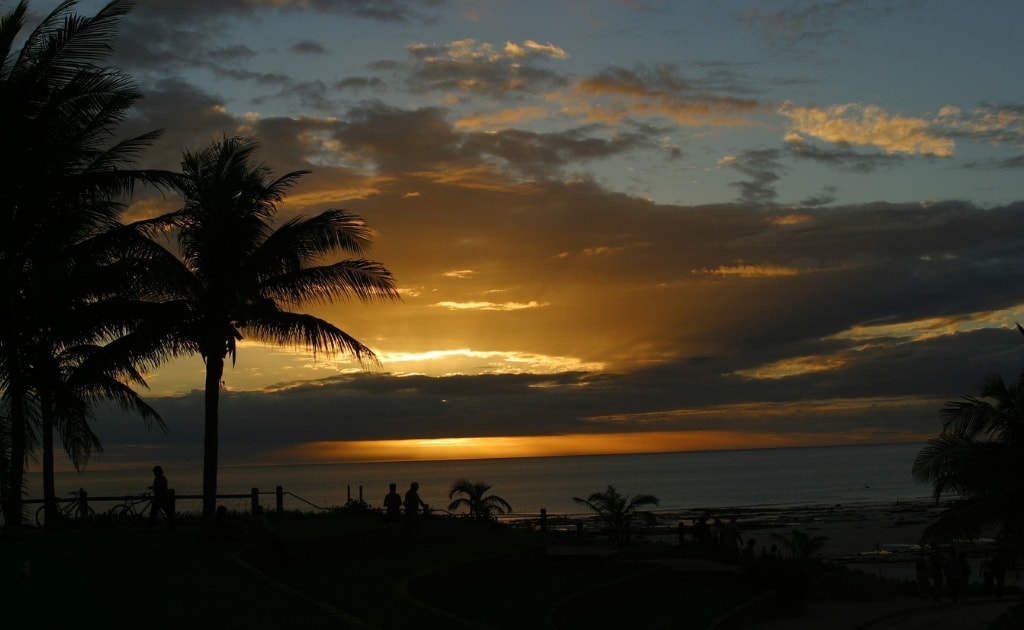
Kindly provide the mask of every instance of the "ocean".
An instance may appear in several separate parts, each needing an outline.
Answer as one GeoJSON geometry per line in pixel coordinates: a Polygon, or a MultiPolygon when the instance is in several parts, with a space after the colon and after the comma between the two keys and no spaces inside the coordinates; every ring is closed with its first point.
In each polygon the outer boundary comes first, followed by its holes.
{"type": "MultiPolygon", "coordinates": [[[[914,482],[909,471],[922,443],[612,455],[414,462],[221,467],[218,478],[219,494],[245,494],[258,487],[262,504],[273,509],[275,488],[281,486],[285,492],[284,509],[308,511],[344,505],[348,499],[362,498],[372,507],[379,507],[391,481],[404,493],[411,481],[419,481],[421,498],[435,509],[446,509],[448,488],[458,477],[492,484],[492,493],[507,499],[517,515],[536,515],[542,507],[551,515],[574,516],[585,511],[571,499],[604,490],[610,485],[623,494],[653,494],[661,500],[657,512],[678,513],[711,508],[849,504],[928,500],[931,488],[914,482]]],[[[153,479],[149,468],[56,473],[57,494],[62,496],[83,486],[92,498],[144,493],[153,479]]],[[[202,477],[199,466],[181,469],[163,464],[171,486],[179,496],[201,495],[202,477]]],[[[41,498],[41,474],[28,474],[27,498],[41,498]]],[[[226,499],[219,502],[234,510],[248,510],[248,499],[226,499]]],[[[198,500],[181,500],[178,510],[199,512],[198,500]]],[[[101,512],[107,509],[102,501],[93,505],[101,512]]]]}

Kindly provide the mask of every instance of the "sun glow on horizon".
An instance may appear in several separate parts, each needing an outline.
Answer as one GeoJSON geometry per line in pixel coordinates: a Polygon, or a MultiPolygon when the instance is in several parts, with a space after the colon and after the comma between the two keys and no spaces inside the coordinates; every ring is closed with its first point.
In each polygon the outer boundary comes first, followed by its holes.
{"type": "Polygon", "coordinates": [[[664,431],[656,432],[609,433],[518,436],[461,437],[384,440],[342,441],[323,441],[311,442],[278,451],[273,458],[284,462],[333,463],[423,461],[629,454],[714,450],[725,450],[849,444],[918,440],[920,436],[900,435],[881,436],[871,433],[818,434],[810,433],[774,434],[731,431],[664,431]]]}

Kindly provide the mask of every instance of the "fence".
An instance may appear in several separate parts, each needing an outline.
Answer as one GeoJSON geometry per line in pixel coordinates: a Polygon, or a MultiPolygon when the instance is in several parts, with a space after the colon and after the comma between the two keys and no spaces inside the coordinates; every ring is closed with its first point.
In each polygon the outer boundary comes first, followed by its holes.
{"type": "MultiPolygon", "coordinates": [[[[216,494],[216,500],[229,499],[250,499],[250,510],[255,511],[256,507],[260,505],[259,495],[275,495],[275,511],[284,512],[284,496],[288,495],[317,509],[328,509],[316,505],[292,493],[284,491],[283,486],[277,486],[273,492],[262,492],[257,488],[252,488],[249,493],[239,494],[216,494]]],[[[102,502],[112,502],[121,503],[130,499],[136,499],[143,495],[90,496],[83,488],[75,498],[55,498],[56,503],[80,502],[84,505],[102,502]]],[[[173,507],[178,500],[202,500],[204,495],[177,495],[172,488],[169,492],[173,507]]],[[[44,503],[45,499],[25,499],[21,502],[25,505],[40,504],[44,503]]]]}

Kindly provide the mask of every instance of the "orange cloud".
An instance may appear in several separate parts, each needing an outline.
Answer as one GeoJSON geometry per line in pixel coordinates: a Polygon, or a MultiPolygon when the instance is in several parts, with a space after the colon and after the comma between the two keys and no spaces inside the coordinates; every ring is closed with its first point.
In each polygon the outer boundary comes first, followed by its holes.
{"type": "Polygon", "coordinates": [[[531,106],[505,110],[489,114],[480,114],[462,118],[454,123],[455,129],[482,129],[498,127],[506,127],[529,120],[543,119],[548,117],[549,113],[544,107],[531,106]]]}
{"type": "Polygon", "coordinates": [[[799,275],[801,271],[795,268],[776,265],[758,265],[738,264],[727,266],[721,266],[714,268],[695,269],[690,272],[695,275],[706,275],[728,277],[755,278],[791,276],[799,275]]]}
{"type": "Polygon", "coordinates": [[[443,301],[434,305],[452,310],[469,310],[492,311],[511,311],[540,308],[548,304],[535,301],[525,302],[512,302],[498,303],[486,301],[465,302],[443,301]]]}
{"type": "Polygon", "coordinates": [[[762,109],[762,105],[754,101],[739,99],[732,97],[706,97],[688,98],[675,93],[652,88],[637,82],[620,81],[610,77],[600,77],[581,80],[569,94],[555,93],[549,95],[547,100],[561,103],[563,114],[583,117],[593,121],[611,123],[618,122],[628,115],[647,117],[663,117],[685,126],[709,125],[726,126],[740,126],[754,124],[746,115],[762,109]]]}
{"type": "Polygon", "coordinates": [[[955,142],[932,131],[929,122],[925,119],[888,114],[882,107],[852,103],[825,108],[809,107],[798,107],[791,104],[784,105],[779,112],[791,119],[792,131],[786,136],[791,142],[797,139],[792,133],[801,133],[837,144],[875,145],[888,153],[904,153],[950,157],[954,152],[955,142]]]}

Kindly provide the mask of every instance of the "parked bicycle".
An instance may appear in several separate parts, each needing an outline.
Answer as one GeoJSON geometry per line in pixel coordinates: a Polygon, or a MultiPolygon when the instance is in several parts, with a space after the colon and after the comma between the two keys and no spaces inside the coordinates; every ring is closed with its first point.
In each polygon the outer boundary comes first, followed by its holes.
{"type": "Polygon", "coordinates": [[[110,509],[108,513],[112,523],[115,527],[124,528],[131,526],[136,521],[149,514],[152,497],[151,493],[147,492],[137,496],[126,496],[123,504],[116,505],[110,509]]]}
{"type": "MultiPolygon", "coordinates": [[[[59,520],[71,522],[80,528],[87,529],[93,527],[96,522],[96,514],[94,510],[87,502],[87,495],[84,489],[67,493],[75,497],[73,500],[57,504],[57,515],[59,520]]],[[[41,528],[45,527],[46,519],[46,507],[44,503],[37,511],[35,515],[36,524],[41,528]]]]}

